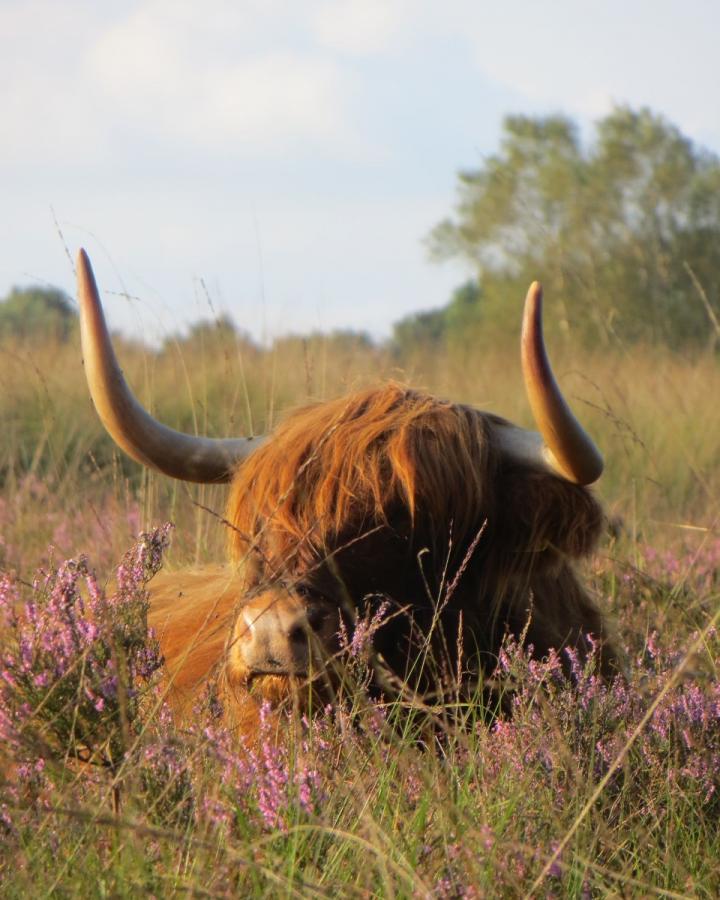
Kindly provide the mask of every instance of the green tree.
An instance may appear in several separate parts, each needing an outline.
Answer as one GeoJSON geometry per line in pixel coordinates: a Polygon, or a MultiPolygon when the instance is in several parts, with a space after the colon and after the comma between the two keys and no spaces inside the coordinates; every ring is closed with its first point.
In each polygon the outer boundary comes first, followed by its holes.
{"type": "Polygon", "coordinates": [[[481,289],[477,281],[472,279],[467,281],[453,292],[450,303],[445,308],[414,313],[398,321],[393,327],[392,341],[395,348],[402,354],[419,348],[431,346],[440,342],[458,340],[474,330],[474,326],[482,321],[481,289]]]}
{"type": "MultiPolygon", "coordinates": [[[[572,121],[562,116],[535,118],[516,116],[506,118],[500,151],[484,161],[482,167],[459,175],[459,202],[454,216],[440,223],[428,239],[435,259],[461,258],[472,264],[483,293],[483,327],[517,328],[520,304],[528,283],[537,278],[545,284],[550,325],[588,341],[639,340],[664,341],[673,347],[710,338],[711,330],[707,308],[697,289],[704,286],[709,304],[718,310],[717,273],[720,269],[720,162],[717,157],[697,147],[673,125],[645,108],[637,112],[621,106],[597,123],[594,140],[585,148],[572,121]]],[[[452,333],[455,298],[445,310],[445,330],[452,333]]]]}
{"type": "Polygon", "coordinates": [[[59,290],[39,287],[23,288],[15,287],[0,303],[0,337],[10,336],[22,339],[53,338],[62,342],[67,341],[77,322],[77,315],[67,296],[59,290]]]}
{"type": "Polygon", "coordinates": [[[396,322],[393,327],[392,340],[395,347],[402,353],[435,344],[444,339],[446,332],[446,326],[445,309],[438,309],[413,313],[396,322]]]}

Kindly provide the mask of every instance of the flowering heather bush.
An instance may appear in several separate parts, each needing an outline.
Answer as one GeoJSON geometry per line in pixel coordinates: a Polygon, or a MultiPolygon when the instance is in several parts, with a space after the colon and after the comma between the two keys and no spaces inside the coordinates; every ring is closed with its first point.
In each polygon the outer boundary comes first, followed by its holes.
{"type": "MultiPolygon", "coordinates": [[[[484,735],[483,743],[489,751],[486,765],[491,771],[532,769],[542,772],[557,801],[567,802],[567,792],[575,789],[574,779],[580,774],[599,779],[616,759],[648,709],[649,699],[659,694],[669,676],[683,662],[684,654],[678,649],[661,649],[655,634],[649,639],[646,657],[635,661],[635,669],[628,678],[618,677],[608,684],[597,675],[594,654],[582,666],[574,652],[566,649],[573,671],[573,684],[564,677],[559,655],[554,653],[546,661],[536,662],[520,647],[512,642],[501,652],[500,665],[508,689],[512,688],[512,715],[502,718],[484,735]],[[563,752],[547,739],[551,730],[563,738],[563,752]],[[581,760],[588,767],[584,773],[577,765],[581,760]]],[[[720,683],[697,674],[693,680],[681,681],[675,689],[667,692],[631,749],[631,766],[623,771],[644,794],[647,804],[663,802],[661,797],[651,791],[657,784],[675,785],[685,798],[695,797],[700,805],[720,803],[720,683]]],[[[712,630],[707,639],[717,646],[717,634],[712,630]]]]}
{"type": "MultiPolygon", "coordinates": [[[[660,550],[650,545],[641,545],[636,550],[634,564],[623,561],[620,569],[618,587],[621,612],[626,611],[629,604],[631,612],[646,603],[662,606],[668,596],[687,598],[701,603],[708,598],[711,607],[715,595],[720,589],[720,539],[708,535],[703,539],[693,543],[686,541],[674,547],[660,550]]],[[[619,573],[607,569],[602,575],[613,577],[619,573]]]]}
{"type": "MultiPolygon", "coordinates": [[[[117,771],[131,755],[152,820],[179,823],[195,807],[190,784],[191,761],[187,742],[176,734],[168,707],[163,702],[156,675],[162,664],[158,643],[147,627],[147,583],[158,570],[168,541],[169,525],[141,536],[116,571],[116,589],[111,595],[102,590],[85,557],[63,562],[54,572],[38,574],[29,599],[23,603],[18,586],[6,574],[0,578],[0,616],[4,635],[0,674],[0,739],[6,759],[15,763],[15,774],[26,796],[36,797],[54,787],[46,778],[46,760],[75,760],[117,771]]],[[[223,802],[206,799],[202,808],[215,822],[254,812],[270,828],[283,828],[294,806],[311,813],[319,790],[316,770],[289,759],[287,746],[275,741],[270,708],[266,705],[261,708],[259,742],[244,746],[209,723],[189,736],[205,744],[204,762],[215,761],[223,802]]],[[[6,805],[0,809],[5,824],[12,822],[6,805]]]]}
{"type": "Polygon", "coordinates": [[[0,577],[0,619],[3,637],[0,676],[0,740],[5,754],[20,765],[16,772],[27,788],[30,778],[43,773],[45,759],[72,760],[99,765],[116,773],[143,727],[141,712],[149,703],[149,693],[156,685],[155,675],[161,664],[159,646],[147,629],[147,583],[160,567],[163,549],[168,545],[169,525],[142,536],[117,569],[115,590],[111,594],[101,588],[85,557],[64,562],[54,572],[37,574],[29,600],[22,603],[18,587],[6,576],[0,577]]]}
{"type": "MultiPolygon", "coordinates": [[[[255,738],[228,734],[211,694],[191,726],[179,731],[163,701],[159,650],[146,625],[147,583],[160,564],[168,527],[143,536],[118,568],[113,591],[103,591],[83,558],[40,576],[28,593],[4,578],[0,591],[5,636],[0,673],[0,735],[8,760],[0,790],[0,825],[7,833],[0,850],[0,886],[18,895],[44,889],[48,865],[66,893],[92,894],[98,878],[121,894],[131,884],[156,894],[177,890],[260,896],[269,892],[420,896],[443,898],[534,895],[592,897],[619,891],[641,896],[664,891],[712,897],[720,890],[720,691],[716,669],[720,645],[716,630],[707,627],[695,658],[686,657],[697,636],[681,629],[633,633],[627,675],[608,683],[597,676],[595,653],[585,662],[565,650],[573,677],[567,679],[559,653],[539,662],[514,641],[504,645],[495,678],[468,701],[460,694],[451,715],[402,701],[378,702],[368,697],[369,644],[388,611],[380,602],[339,638],[348,661],[341,699],[313,716],[298,718],[263,705],[255,738]],[[60,869],[52,849],[71,842],[79,865],[60,869]],[[122,784],[122,805],[110,806],[111,786],[122,784]],[[135,833],[119,854],[111,849],[129,828],[135,833]]],[[[709,565],[697,584],[714,586],[709,565]]],[[[621,577],[616,581],[625,597],[632,587],[621,577]]],[[[707,609],[713,594],[697,595],[707,609]]],[[[646,582],[642,603],[653,601],[646,582]]]]}

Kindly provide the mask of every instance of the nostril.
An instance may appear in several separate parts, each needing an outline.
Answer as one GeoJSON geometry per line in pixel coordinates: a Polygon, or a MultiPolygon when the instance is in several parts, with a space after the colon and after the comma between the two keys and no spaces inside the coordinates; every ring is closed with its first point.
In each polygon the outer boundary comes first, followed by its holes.
{"type": "Polygon", "coordinates": [[[307,642],[308,634],[308,629],[303,625],[298,624],[291,628],[288,633],[288,639],[291,643],[300,644],[304,644],[307,642]]]}

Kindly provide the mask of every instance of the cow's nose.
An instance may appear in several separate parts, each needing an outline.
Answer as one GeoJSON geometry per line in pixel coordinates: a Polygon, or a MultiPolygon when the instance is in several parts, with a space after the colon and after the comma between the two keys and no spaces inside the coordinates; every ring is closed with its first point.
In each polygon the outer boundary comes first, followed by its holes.
{"type": "Polygon", "coordinates": [[[281,597],[266,601],[251,601],[241,611],[236,630],[237,647],[247,669],[253,673],[304,674],[308,671],[311,654],[317,643],[313,636],[319,633],[325,617],[323,612],[312,605],[306,606],[294,599],[281,597]]]}

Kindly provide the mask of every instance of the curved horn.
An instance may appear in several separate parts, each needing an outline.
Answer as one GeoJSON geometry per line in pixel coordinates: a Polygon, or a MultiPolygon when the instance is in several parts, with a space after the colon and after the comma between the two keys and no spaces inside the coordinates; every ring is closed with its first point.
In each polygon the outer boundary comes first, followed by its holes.
{"type": "Polygon", "coordinates": [[[80,249],[77,260],[77,274],[83,359],[89,388],[97,412],[109,434],[126,453],[138,462],[178,479],[202,483],[229,481],[236,464],[246,458],[261,442],[257,439],[213,439],[188,435],[164,426],[147,413],[131,392],[125,380],[114,353],[90,261],[85,251],[80,249]]]}
{"type": "Polygon", "coordinates": [[[544,443],[542,454],[546,462],[557,474],[574,483],[585,485],[597,481],[603,470],[603,459],[595,444],[579,423],[565,400],[555,379],[546,353],[542,328],[542,286],[537,282],[533,282],[528,291],[524,310],[521,341],[522,366],[527,394],[534,418],[544,443]]]}

